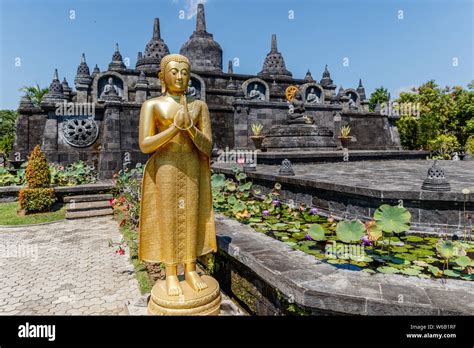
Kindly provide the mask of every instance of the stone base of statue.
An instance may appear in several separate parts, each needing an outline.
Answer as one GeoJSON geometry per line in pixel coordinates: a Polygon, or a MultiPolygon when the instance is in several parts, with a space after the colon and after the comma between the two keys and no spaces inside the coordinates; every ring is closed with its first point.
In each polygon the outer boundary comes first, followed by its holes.
{"type": "Polygon", "coordinates": [[[317,126],[312,124],[288,124],[286,125],[276,125],[271,128],[267,134],[262,144],[262,148],[266,149],[269,151],[285,151],[311,149],[322,150],[336,150],[336,142],[333,136],[333,132],[326,127],[317,126]]]}
{"type": "Polygon", "coordinates": [[[219,315],[221,302],[221,296],[218,282],[210,276],[202,274],[201,278],[209,287],[205,289],[197,292],[188,285],[183,276],[179,276],[181,289],[184,293],[180,296],[168,296],[166,289],[166,280],[158,280],[151,290],[151,295],[148,304],[148,314],[155,315],[180,316],[206,316],[219,315]]]}

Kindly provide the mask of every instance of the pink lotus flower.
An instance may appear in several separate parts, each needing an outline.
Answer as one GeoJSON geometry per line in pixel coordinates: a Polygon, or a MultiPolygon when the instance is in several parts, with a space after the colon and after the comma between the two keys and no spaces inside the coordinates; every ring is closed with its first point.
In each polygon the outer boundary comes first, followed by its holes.
{"type": "Polygon", "coordinates": [[[269,215],[269,211],[267,210],[263,210],[262,213],[264,216],[268,216],[269,215]]]}
{"type": "Polygon", "coordinates": [[[317,209],[313,207],[313,208],[310,209],[310,214],[315,215],[319,212],[318,211],[317,209]]]}

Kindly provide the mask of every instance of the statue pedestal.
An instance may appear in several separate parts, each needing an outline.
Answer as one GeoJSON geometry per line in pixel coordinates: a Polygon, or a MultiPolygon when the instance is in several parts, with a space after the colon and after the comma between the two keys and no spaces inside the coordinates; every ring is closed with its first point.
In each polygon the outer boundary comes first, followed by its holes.
{"type": "Polygon", "coordinates": [[[148,314],[155,315],[187,316],[196,315],[200,316],[215,315],[219,315],[221,300],[220,288],[218,282],[213,278],[207,275],[202,275],[201,278],[209,287],[199,292],[197,292],[188,285],[183,276],[179,276],[181,288],[184,294],[180,296],[168,296],[166,289],[166,280],[157,281],[151,291],[150,301],[148,303],[148,314]]]}

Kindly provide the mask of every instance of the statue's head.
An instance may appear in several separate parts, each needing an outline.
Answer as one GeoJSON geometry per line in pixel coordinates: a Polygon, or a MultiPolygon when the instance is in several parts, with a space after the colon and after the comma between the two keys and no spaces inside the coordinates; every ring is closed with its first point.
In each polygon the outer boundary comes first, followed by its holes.
{"type": "Polygon", "coordinates": [[[296,91],[294,95],[294,98],[298,100],[301,100],[302,98],[301,93],[298,91],[296,91]]]}
{"type": "Polygon", "coordinates": [[[254,84],[254,90],[257,90],[258,89],[258,85],[256,84],[254,84]]]}
{"type": "Polygon", "coordinates": [[[109,77],[108,82],[108,84],[113,84],[113,78],[111,77],[109,77]]]}
{"type": "Polygon", "coordinates": [[[185,56],[177,54],[170,54],[162,58],[160,65],[159,79],[160,79],[162,87],[162,93],[169,92],[173,94],[184,94],[190,82],[190,70],[191,68],[189,60],[185,56]]]}

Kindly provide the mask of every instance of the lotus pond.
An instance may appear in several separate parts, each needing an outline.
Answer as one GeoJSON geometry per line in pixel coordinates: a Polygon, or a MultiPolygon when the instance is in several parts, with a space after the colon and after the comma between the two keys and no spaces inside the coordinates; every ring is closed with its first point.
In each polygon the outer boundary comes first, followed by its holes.
{"type": "Polygon", "coordinates": [[[331,216],[324,216],[317,208],[280,200],[281,185],[277,182],[271,192],[263,196],[260,191],[252,188],[252,183],[244,172],[236,168],[233,177],[217,174],[212,175],[213,204],[216,211],[250,226],[256,231],[286,243],[292,247],[312,255],[317,259],[340,268],[371,273],[400,274],[425,278],[456,278],[469,281],[474,279],[474,243],[472,237],[472,226],[469,221],[461,238],[443,237],[430,235],[410,234],[411,213],[402,206],[381,205],[375,212],[372,220],[363,222],[357,219],[337,221],[331,216]]]}

